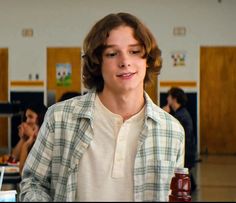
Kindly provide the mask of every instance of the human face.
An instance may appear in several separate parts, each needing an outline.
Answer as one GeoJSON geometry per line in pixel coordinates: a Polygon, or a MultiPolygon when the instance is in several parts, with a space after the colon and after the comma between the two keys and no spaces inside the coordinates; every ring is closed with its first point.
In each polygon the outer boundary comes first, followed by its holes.
{"type": "Polygon", "coordinates": [[[33,126],[37,125],[37,118],[38,118],[37,114],[33,111],[29,109],[27,109],[26,112],[26,123],[32,127],[35,127],[33,126]]]}
{"type": "Polygon", "coordinates": [[[146,58],[143,58],[144,53],[144,49],[142,45],[134,38],[133,29],[128,26],[119,26],[111,31],[106,41],[106,47],[102,55],[103,59],[102,66],[102,74],[104,81],[104,87],[103,91],[110,91],[114,93],[126,92],[131,91],[143,91],[144,82],[144,78],[146,73],[146,69],[147,65],[146,58]]]}
{"type": "Polygon", "coordinates": [[[171,95],[168,95],[167,98],[167,102],[170,107],[173,108],[175,100],[171,95]]]}

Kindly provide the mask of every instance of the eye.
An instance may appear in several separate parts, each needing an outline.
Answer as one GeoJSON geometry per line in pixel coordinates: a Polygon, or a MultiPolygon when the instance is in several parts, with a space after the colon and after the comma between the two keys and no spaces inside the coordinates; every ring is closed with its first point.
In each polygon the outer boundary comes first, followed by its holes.
{"type": "Polygon", "coordinates": [[[109,52],[105,54],[105,56],[111,58],[116,56],[117,54],[117,52],[109,52]]]}
{"type": "Polygon", "coordinates": [[[117,55],[117,53],[115,52],[111,53],[106,54],[106,56],[111,57],[113,57],[117,55]]]}
{"type": "Polygon", "coordinates": [[[132,50],[134,51],[130,51],[130,53],[136,55],[136,54],[140,54],[141,52],[141,50],[132,50]]]}

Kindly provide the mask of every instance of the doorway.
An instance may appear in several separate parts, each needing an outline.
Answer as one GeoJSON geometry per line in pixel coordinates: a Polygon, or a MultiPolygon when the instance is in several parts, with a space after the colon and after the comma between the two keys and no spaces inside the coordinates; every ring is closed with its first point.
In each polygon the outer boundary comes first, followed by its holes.
{"type": "Polygon", "coordinates": [[[78,47],[73,48],[61,47],[52,47],[47,49],[47,105],[49,106],[54,103],[59,101],[62,95],[67,92],[81,92],[81,49],[78,47]]]}
{"type": "Polygon", "coordinates": [[[151,82],[145,85],[145,90],[149,96],[156,105],[158,104],[158,99],[157,95],[158,87],[157,89],[158,80],[158,76],[154,74],[151,77],[151,82]]]}
{"type": "Polygon", "coordinates": [[[200,54],[200,148],[201,153],[212,154],[236,154],[236,146],[235,148],[236,138],[235,110],[236,92],[236,47],[201,47],[200,54]]]}
{"type": "MultiPolygon", "coordinates": [[[[0,85],[1,89],[0,94],[0,101],[1,103],[5,103],[8,102],[8,48],[0,48],[0,85]]],[[[7,149],[8,145],[8,118],[0,115],[0,148],[3,149],[7,149]]]]}

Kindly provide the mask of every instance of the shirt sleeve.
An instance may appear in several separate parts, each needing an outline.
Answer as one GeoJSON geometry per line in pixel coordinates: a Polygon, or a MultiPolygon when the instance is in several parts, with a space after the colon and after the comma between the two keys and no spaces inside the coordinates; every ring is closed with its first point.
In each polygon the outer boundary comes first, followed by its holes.
{"type": "MultiPolygon", "coordinates": [[[[45,120],[41,127],[39,132],[35,143],[28,156],[23,169],[22,176],[22,180],[20,184],[20,201],[52,201],[50,194],[51,164],[51,158],[53,146],[53,133],[48,122],[45,120]]],[[[45,117],[47,118],[48,111],[45,117]]]]}

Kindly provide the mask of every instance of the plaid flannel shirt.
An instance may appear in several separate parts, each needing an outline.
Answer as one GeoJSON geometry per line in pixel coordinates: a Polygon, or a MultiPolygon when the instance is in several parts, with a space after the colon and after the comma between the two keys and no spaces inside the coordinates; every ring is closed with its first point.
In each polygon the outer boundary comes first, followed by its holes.
{"type": "MultiPolygon", "coordinates": [[[[78,165],[80,160],[93,138],[93,118],[95,95],[95,91],[90,91],[85,95],[77,97],[61,102],[49,107],[35,143],[29,154],[24,167],[22,179],[20,186],[20,201],[76,201],[78,165]]],[[[145,92],[146,107],[145,114],[145,120],[142,132],[139,138],[133,173],[134,179],[134,201],[168,201],[170,183],[174,173],[174,167],[184,167],[184,130],[177,120],[154,104],[145,92]]]]}

